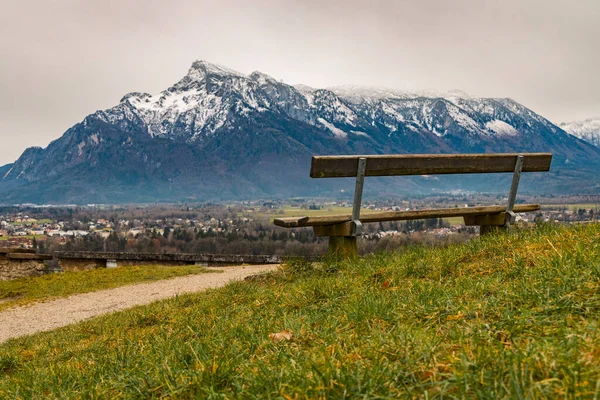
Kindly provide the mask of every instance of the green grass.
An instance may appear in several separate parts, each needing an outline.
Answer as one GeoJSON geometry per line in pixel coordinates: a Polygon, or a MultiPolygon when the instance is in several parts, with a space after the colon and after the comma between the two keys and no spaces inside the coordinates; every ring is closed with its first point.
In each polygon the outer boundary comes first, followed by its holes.
{"type": "Polygon", "coordinates": [[[463,225],[464,223],[464,218],[462,217],[450,217],[446,218],[443,218],[444,221],[451,225],[463,225]]]}
{"type": "Polygon", "coordinates": [[[292,263],[280,273],[198,294],[182,296],[31,337],[16,339],[0,346],[0,397],[97,398],[268,398],[294,399],[309,398],[592,398],[600,396],[600,224],[568,227],[547,226],[536,230],[493,235],[464,244],[438,248],[412,247],[395,253],[374,255],[354,262],[314,264],[292,263]],[[293,339],[273,343],[268,335],[285,330],[293,331],[293,339]]]}
{"type": "Polygon", "coordinates": [[[9,281],[0,281],[0,310],[16,306],[62,297],[67,297],[74,294],[84,293],[107,289],[138,283],[153,281],[206,272],[204,268],[197,266],[170,266],[151,265],[147,266],[124,267],[112,269],[101,269],[54,274],[33,278],[25,278],[9,281]]]}

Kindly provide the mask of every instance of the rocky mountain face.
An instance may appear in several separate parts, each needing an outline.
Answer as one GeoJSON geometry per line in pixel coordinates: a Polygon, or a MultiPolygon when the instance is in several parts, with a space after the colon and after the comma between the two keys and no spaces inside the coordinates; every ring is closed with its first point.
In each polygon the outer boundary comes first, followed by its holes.
{"type": "MultiPolygon", "coordinates": [[[[453,153],[523,151],[528,152],[549,151],[554,153],[553,172],[543,176],[544,188],[536,187],[536,191],[551,192],[579,189],[573,177],[596,176],[600,168],[600,149],[568,134],[564,130],[511,99],[472,98],[461,92],[439,93],[427,92],[409,93],[385,89],[344,86],[324,89],[288,85],[260,72],[245,75],[207,62],[197,61],[180,81],[159,94],[127,93],[115,107],[89,115],[45,148],[30,148],[13,164],[0,168],[0,195],[4,202],[73,203],[133,202],[267,198],[313,195],[330,195],[353,185],[347,180],[311,180],[308,176],[311,155],[320,154],[453,153]]],[[[367,185],[375,192],[429,193],[446,189],[443,182],[421,177],[410,180],[399,178],[391,187],[388,181],[367,185]]],[[[497,190],[498,179],[467,179],[463,177],[449,181],[447,189],[497,190]]],[[[585,184],[585,190],[599,190],[598,180],[585,184]]]]}
{"type": "Polygon", "coordinates": [[[600,148],[600,117],[595,117],[597,118],[592,118],[581,121],[576,121],[567,123],[563,123],[559,124],[561,128],[570,134],[596,146],[600,148]]]}

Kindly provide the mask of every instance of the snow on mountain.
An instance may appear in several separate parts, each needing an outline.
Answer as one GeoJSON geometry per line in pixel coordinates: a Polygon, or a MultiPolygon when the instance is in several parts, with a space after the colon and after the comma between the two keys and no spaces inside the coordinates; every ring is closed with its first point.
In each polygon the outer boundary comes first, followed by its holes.
{"type": "Polygon", "coordinates": [[[471,98],[468,94],[459,90],[453,90],[448,92],[444,92],[432,90],[412,91],[404,90],[406,91],[392,89],[383,87],[372,87],[353,85],[343,85],[341,86],[329,87],[328,89],[337,95],[353,103],[359,103],[367,101],[376,101],[386,99],[404,99],[427,98],[471,98]]]}
{"type": "MultiPolygon", "coordinates": [[[[221,129],[235,124],[236,117],[244,117],[256,112],[277,112],[311,125],[323,128],[339,139],[348,138],[347,131],[360,132],[362,137],[369,138],[368,130],[381,125],[388,137],[398,130],[398,126],[402,124],[412,131],[430,131],[440,138],[457,128],[471,135],[517,136],[520,130],[504,119],[507,115],[495,115],[501,100],[471,98],[467,93],[456,90],[448,92],[424,91],[403,91],[385,88],[354,86],[350,85],[319,89],[303,85],[291,86],[257,70],[248,75],[205,61],[196,61],[183,79],[168,89],[155,95],[144,93],[131,93],[123,97],[120,104],[112,109],[98,112],[97,117],[114,124],[124,121],[140,121],[150,136],[178,137],[190,141],[201,141],[221,129]],[[483,120],[476,117],[482,113],[490,117],[483,120]]],[[[520,114],[530,111],[524,108],[511,111],[520,114]]]]}
{"type": "Polygon", "coordinates": [[[301,85],[291,86],[257,70],[248,75],[205,61],[195,61],[185,77],[168,89],[155,95],[144,93],[131,93],[125,96],[116,107],[96,114],[100,119],[113,124],[136,122],[153,137],[157,136],[183,139],[189,142],[201,142],[221,129],[229,130],[237,124],[237,120],[256,113],[275,112],[322,129],[338,139],[348,139],[348,132],[358,132],[365,140],[382,135],[392,138],[401,127],[414,132],[429,132],[441,138],[450,134],[477,137],[514,137],[534,129],[537,122],[556,133],[555,127],[548,121],[510,99],[496,99],[474,98],[458,90],[448,92],[424,91],[403,91],[379,87],[341,86],[322,89],[301,85]]]}
{"type": "Polygon", "coordinates": [[[207,198],[207,190],[216,198],[237,198],[248,193],[271,195],[299,195],[289,186],[296,182],[309,193],[314,193],[317,184],[306,179],[306,166],[312,154],[343,154],[546,151],[554,152],[553,166],[584,164],[589,166],[600,159],[600,150],[572,137],[546,119],[512,99],[472,97],[463,92],[403,91],[393,89],[346,86],[321,89],[302,85],[291,86],[258,70],[248,75],[205,61],[195,61],[183,78],[162,92],[154,94],[136,92],[125,95],[116,106],[90,115],[44,149],[30,148],[12,165],[1,170],[0,185],[30,185],[30,192],[6,192],[16,199],[29,193],[30,198],[57,199],[61,196],[77,196],[86,202],[91,195],[122,200],[122,193],[128,194],[130,200],[149,199],[207,198]],[[52,191],[48,181],[65,190],[52,191]],[[49,189],[39,196],[40,187],[49,189]]]}
{"type": "Polygon", "coordinates": [[[485,125],[490,131],[498,135],[503,136],[501,135],[508,136],[517,136],[519,133],[514,127],[501,120],[494,120],[486,123],[485,125]]]}
{"type": "Polygon", "coordinates": [[[560,123],[559,126],[564,130],[570,134],[596,146],[600,147],[600,116],[595,118],[591,118],[581,121],[575,121],[567,123],[560,123]]]}
{"type": "Polygon", "coordinates": [[[340,129],[335,127],[335,126],[324,119],[322,118],[318,118],[318,121],[336,136],[340,138],[345,138],[349,135],[348,134],[340,129]]]}

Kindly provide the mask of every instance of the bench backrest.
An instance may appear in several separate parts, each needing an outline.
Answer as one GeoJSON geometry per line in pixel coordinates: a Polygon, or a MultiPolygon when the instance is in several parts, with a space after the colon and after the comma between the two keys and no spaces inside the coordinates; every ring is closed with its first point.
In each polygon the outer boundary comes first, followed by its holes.
{"type": "Polygon", "coordinates": [[[357,177],[358,163],[360,158],[367,158],[365,176],[433,175],[440,174],[495,173],[514,171],[518,156],[523,156],[523,162],[521,172],[536,172],[549,171],[552,157],[551,153],[503,153],[499,154],[452,154],[402,155],[328,156],[314,156],[312,159],[310,176],[314,178],[357,177]]]}

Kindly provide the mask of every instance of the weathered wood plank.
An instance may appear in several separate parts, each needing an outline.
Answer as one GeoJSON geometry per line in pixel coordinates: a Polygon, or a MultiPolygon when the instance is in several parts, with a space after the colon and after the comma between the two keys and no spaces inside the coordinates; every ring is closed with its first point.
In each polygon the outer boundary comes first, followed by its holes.
{"type": "Polygon", "coordinates": [[[517,155],[524,155],[524,160],[522,172],[534,172],[549,171],[552,157],[551,153],[500,153],[496,154],[444,154],[404,155],[316,156],[312,158],[310,177],[315,178],[356,177],[358,165],[358,159],[362,157],[367,158],[366,176],[389,176],[443,174],[490,173],[514,172],[517,155]]]}
{"type": "Polygon", "coordinates": [[[344,223],[332,225],[319,225],[313,226],[315,236],[320,237],[333,237],[348,236],[352,236],[352,222],[344,222],[344,223]]]}
{"type": "Polygon", "coordinates": [[[497,226],[501,226],[505,224],[506,213],[504,212],[495,214],[477,215],[464,215],[464,222],[466,226],[481,226],[486,225],[497,226]]]}
{"type": "MultiPolygon", "coordinates": [[[[309,216],[303,216],[301,217],[294,217],[274,218],[274,224],[278,226],[290,228],[297,227],[313,226],[311,225],[307,225],[309,221],[309,216]]],[[[345,221],[340,221],[343,222],[345,221]]]]}
{"type": "MultiPolygon", "coordinates": [[[[360,221],[364,223],[390,221],[456,217],[474,215],[499,214],[506,211],[506,206],[482,206],[480,207],[454,208],[429,209],[409,211],[385,211],[368,213],[361,216],[360,221]]],[[[326,225],[333,225],[351,221],[351,214],[343,215],[308,216],[298,217],[279,218],[274,220],[275,225],[289,228],[326,225]]],[[[517,213],[536,211],[540,209],[540,204],[523,204],[515,206],[513,211],[517,213]]]]}

